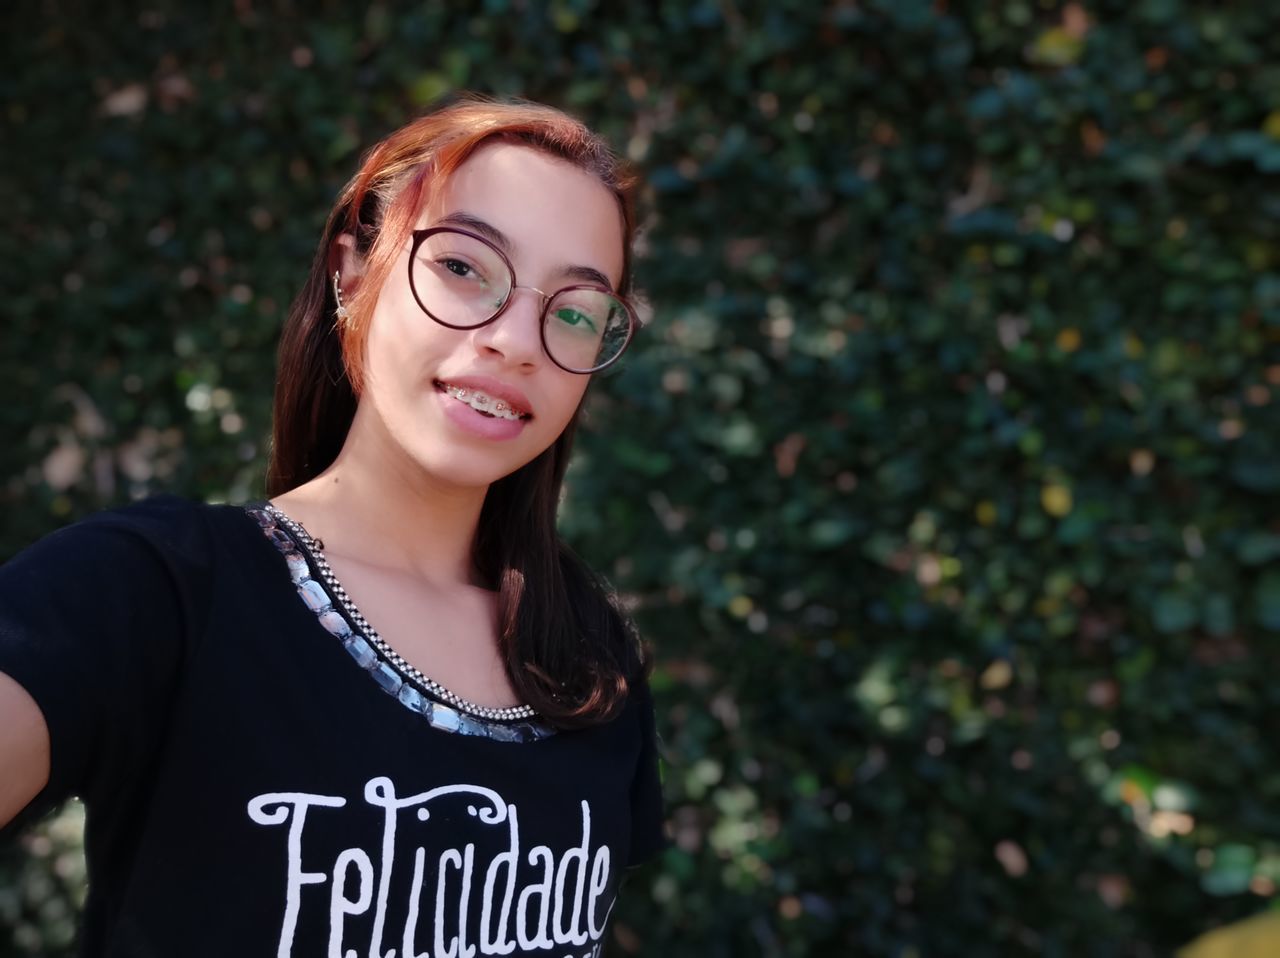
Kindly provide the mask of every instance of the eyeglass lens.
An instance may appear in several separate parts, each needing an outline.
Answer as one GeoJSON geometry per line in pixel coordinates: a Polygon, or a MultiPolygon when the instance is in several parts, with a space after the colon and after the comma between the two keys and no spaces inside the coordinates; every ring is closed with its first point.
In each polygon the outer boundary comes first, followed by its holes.
{"type": "MultiPolygon", "coordinates": [[[[484,324],[499,312],[512,294],[515,280],[507,263],[491,245],[462,232],[444,230],[424,236],[410,265],[413,290],[421,307],[434,319],[453,328],[471,328],[484,324]]],[[[608,363],[624,349],[630,332],[630,315],[620,299],[600,289],[564,289],[554,293],[544,312],[542,338],[549,356],[564,368],[586,372],[608,363]]]]}

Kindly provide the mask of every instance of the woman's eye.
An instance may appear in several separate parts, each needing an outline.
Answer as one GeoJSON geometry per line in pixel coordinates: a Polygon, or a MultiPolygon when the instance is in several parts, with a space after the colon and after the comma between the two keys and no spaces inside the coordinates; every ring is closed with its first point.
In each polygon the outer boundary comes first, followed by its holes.
{"type": "Polygon", "coordinates": [[[566,307],[555,311],[556,318],[566,325],[588,332],[594,332],[597,328],[593,318],[578,310],[566,307]]]}
{"type": "Polygon", "coordinates": [[[461,260],[455,259],[445,259],[440,262],[446,269],[458,276],[466,278],[475,274],[474,268],[469,264],[461,260]]]}

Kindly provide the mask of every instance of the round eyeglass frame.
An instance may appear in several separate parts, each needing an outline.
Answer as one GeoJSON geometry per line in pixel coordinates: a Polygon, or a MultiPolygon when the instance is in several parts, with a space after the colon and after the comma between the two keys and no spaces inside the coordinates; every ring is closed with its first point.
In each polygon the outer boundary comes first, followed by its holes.
{"type": "Polygon", "coordinates": [[[410,289],[419,308],[433,321],[448,328],[459,330],[469,330],[481,328],[494,322],[503,314],[511,303],[517,288],[529,289],[543,298],[539,321],[539,335],[544,354],[559,368],[572,374],[587,375],[602,371],[617,362],[625,352],[640,324],[634,308],[626,299],[607,287],[590,283],[574,284],[561,287],[549,294],[537,288],[518,286],[514,267],[507,255],[487,238],[464,228],[449,226],[438,226],[413,231],[408,266],[410,289]],[[479,323],[460,325],[444,321],[429,310],[418,293],[414,279],[414,263],[421,244],[430,236],[445,232],[460,234],[484,244],[496,254],[507,268],[511,281],[510,287],[502,303],[491,316],[479,323]],[[564,365],[552,353],[546,341],[547,311],[550,304],[558,295],[574,290],[589,290],[605,293],[623,306],[627,314],[628,324],[626,337],[616,354],[603,364],[585,370],[564,365]]]}

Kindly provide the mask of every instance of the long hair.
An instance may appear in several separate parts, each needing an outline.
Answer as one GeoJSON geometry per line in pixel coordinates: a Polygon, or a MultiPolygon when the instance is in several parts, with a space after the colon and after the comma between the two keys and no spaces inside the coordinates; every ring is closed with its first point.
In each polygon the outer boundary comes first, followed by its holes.
{"type": "MultiPolygon", "coordinates": [[[[372,310],[381,289],[420,212],[446,180],[481,145],[497,139],[526,145],[567,161],[598,178],[617,198],[623,222],[624,259],[620,293],[631,290],[636,179],[604,141],[575,119],[545,105],[467,98],[423,116],[392,133],[368,152],[328,218],[308,279],[290,309],[280,340],[267,494],[276,496],[319,475],[336,459],[349,431],[364,380],[363,356],[372,310]],[[337,261],[335,241],[343,233],[351,234],[366,266],[361,282],[345,303],[350,319],[338,328],[331,280],[337,261]]],[[[578,418],[577,413],[563,432],[540,456],[490,486],[479,519],[473,558],[480,573],[498,592],[498,641],[508,677],[520,698],[553,724],[566,728],[599,724],[613,718],[623,706],[630,685],[650,667],[636,633],[598,579],[560,540],[554,520],[578,418]]]]}

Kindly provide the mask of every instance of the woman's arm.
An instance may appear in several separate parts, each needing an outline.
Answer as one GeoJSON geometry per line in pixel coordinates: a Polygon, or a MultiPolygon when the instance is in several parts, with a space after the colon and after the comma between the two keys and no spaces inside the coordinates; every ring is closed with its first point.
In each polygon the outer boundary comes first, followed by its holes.
{"type": "Polygon", "coordinates": [[[99,513],[50,534],[0,565],[0,826],[6,834],[76,794],[90,807],[97,798],[113,798],[120,784],[145,773],[165,738],[167,718],[189,650],[190,637],[205,623],[210,595],[212,549],[203,506],[173,497],[157,497],[121,509],[99,513]]]}
{"type": "Polygon", "coordinates": [[[13,678],[0,671],[0,771],[0,828],[9,823],[46,785],[50,771],[50,738],[43,715],[32,696],[13,678]]]}

